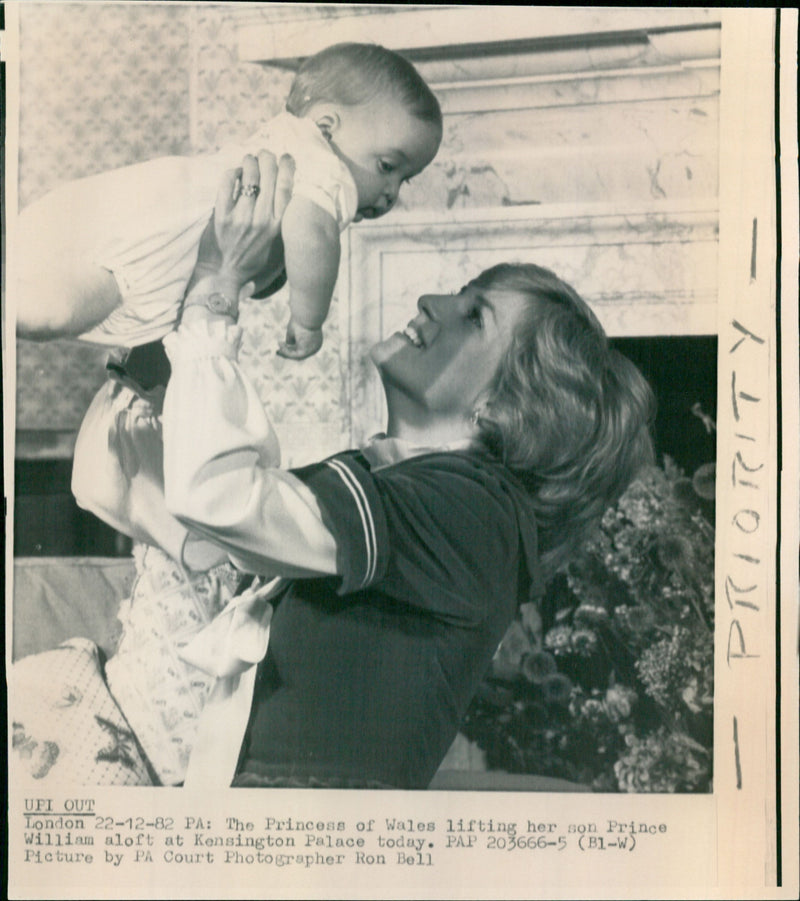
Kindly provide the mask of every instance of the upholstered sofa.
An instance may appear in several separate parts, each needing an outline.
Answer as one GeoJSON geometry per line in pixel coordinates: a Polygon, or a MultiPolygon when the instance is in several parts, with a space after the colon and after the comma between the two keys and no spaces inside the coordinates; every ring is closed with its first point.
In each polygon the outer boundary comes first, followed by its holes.
{"type": "Polygon", "coordinates": [[[25,557],[15,559],[13,571],[13,625],[12,656],[16,660],[33,653],[53,648],[68,638],[83,637],[91,639],[108,655],[113,652],[118,634],[117,611],[121,600],[129,595],[134,576],[134,566],[131,558],[91,557],[25,557]]]}

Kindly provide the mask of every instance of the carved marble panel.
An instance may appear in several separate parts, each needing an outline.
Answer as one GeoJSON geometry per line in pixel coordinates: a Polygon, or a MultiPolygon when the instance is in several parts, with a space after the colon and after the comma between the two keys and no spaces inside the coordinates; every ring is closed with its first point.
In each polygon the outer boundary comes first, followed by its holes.
{"type": "Polygon", "coordinates": [[[402,207],[448,210],[459,208],[525,204],[568,204],[616,201],[623,204],[713,198],[718,194],[718,101],[716,97],[652,100],[645,104],[622,102],[610,104],[508,110],[448,116],[445,121],[445,134],[442,147],[434,163],[409,184],[401,197],[402,207]]]}

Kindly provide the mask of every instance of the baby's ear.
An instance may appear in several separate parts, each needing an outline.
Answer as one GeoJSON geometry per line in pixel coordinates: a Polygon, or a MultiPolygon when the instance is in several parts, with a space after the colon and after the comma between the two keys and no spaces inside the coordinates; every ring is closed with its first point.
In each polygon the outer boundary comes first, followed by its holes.
{"type": "Polygon", "coordinates": [[[321,104],[313,111],[312,115],[317,126],[327,139],[331,140],[338,130],[340,126],[340,117],[338,112],[334,106],[329,104],[321,104]]]}

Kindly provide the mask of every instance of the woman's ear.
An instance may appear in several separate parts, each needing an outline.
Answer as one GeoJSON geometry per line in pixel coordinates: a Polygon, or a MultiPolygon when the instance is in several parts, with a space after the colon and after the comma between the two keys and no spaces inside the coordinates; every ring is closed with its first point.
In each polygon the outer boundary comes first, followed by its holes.
{"type": "Polygon", "coordinates": [[[490,393],[488,390],[484,389],[475,400],[472,407],[479,417],[483,419],[491,419],[490,410],[490,393]]]}
{"type": "Polygon", "coordinates": [[[471,426],[478,428],[483,424],[484,426],[492,420],[488,400],[483,396],[479,396],[474,403],[470,417],[471,426]]]}

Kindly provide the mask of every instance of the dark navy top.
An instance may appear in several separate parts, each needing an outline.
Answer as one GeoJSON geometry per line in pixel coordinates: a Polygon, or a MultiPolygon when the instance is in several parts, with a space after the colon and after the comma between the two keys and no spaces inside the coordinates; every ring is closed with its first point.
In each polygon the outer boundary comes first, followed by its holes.
{"type": "Polygon", "coordinates": [[[350,452],[294,472],[316,496],[337,545],[339,576],[293,581],[278,602],[272,621],[268,653],[259,670],[250,721],[239,768],[269,778],[326,783],[380,784],[402,788],[426,788],[454,738],[473,695],[518,607],[540,581],[534,517],[524,488],[499,464],[471,452],[429,453],[372,471],[362,454],[350,452]]]}

